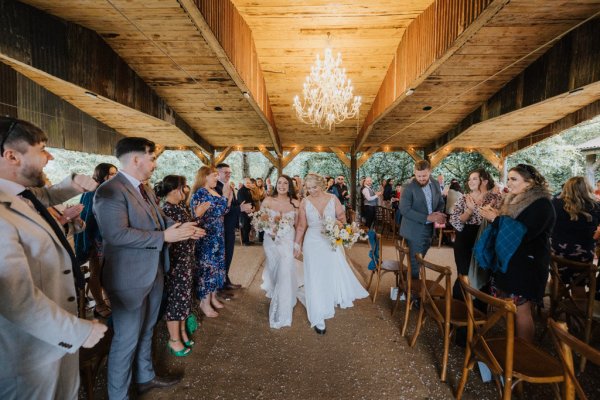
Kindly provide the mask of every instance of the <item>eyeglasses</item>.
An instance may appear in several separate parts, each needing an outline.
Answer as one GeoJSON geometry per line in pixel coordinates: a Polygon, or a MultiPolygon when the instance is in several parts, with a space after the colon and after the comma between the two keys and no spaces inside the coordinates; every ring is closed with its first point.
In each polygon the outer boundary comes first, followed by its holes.
{"type": "Polygon", "coordinates": [[[10,124],[8,129],[5,135],[0,143],[0,157],[3,157],[4,151],[4,145],[8,138],[12,132],[15,126],[17,125],[18,121],[15,120],[10,124]]]}

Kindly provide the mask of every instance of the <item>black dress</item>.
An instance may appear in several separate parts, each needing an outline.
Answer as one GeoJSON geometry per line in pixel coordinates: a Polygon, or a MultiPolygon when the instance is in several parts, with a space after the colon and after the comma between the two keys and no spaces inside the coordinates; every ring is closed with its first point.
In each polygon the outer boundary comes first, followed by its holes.
{"type": "Polygon", "coordinates": [[[557,255],[574,261],[583,262],[592,262],[594,258],[594,252],[596,243],[592,236],[600,223],[600,206],[596,206],[587,210],[592,216],[591,221],[588,221],[584,215],[580,214],[578,220],[572,221],[569,214],[564,210],[564,200],[559,198],[554,198],[552,201],[557,217],[551,240],[552,251],[557,255]]]}
{"type": "MultiPolygon", "coordinates": [[[[546,198],[540,198],[533,202],[518,215],[516,220],[526,225],[527,231],[521,243],[510,260],[506,273],[496,272],[493,277],[493,286],[514,298],[518,297],[525,301],[541,302],[549,275],[550,249],[550,238],[556,217],[553,206],[550,200],[546,198]]],[[[500,219],[496,218],[494,224],[498,223],[500,219]]]]}
{"type": "MultiPolygon", "coordinates": [[[[166,318],[169,321],[181,321],[186,319],[191,312],[192,298],[192,288],[193,284],[192,271],[195,266],[195,240],[191,239],[183,241],[172,243],[169,248],[170,264],[170,269],[166,276],[166,289],[167,295],[166,318]]],[[[174,221],[183,223],[193,221],[192,217],[186,206],[180,204],[176,205],[166,202],[163,207],[164,213],[174,221]]]]}

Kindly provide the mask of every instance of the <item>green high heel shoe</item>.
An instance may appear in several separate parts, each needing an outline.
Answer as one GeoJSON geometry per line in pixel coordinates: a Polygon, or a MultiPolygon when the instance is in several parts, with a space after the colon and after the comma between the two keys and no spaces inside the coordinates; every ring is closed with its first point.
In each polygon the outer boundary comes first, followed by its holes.
{"type": "Polygon", "coordinates": [[[184,357],[190,354],[191,353],[191,349],[189,347],[185,347],[182,349],[178,351],[175,350],[171,347],[170,342],[176,343],[182,341],[178,339],[169,339],[169,343],[167,342],[167,346],[170,352],[173,356],[180,357],[184,357]]]}
{"type": "MultiPolygon", "coordinates": [[[[187,342],[182,340],[183,344],[188,348],[192,348],[195,344],[195,342],[191,339],[188,338],[187,342]]],[[[181,331],[182,335],[186,333],[185,330],[182,329],[181,331]]]]}

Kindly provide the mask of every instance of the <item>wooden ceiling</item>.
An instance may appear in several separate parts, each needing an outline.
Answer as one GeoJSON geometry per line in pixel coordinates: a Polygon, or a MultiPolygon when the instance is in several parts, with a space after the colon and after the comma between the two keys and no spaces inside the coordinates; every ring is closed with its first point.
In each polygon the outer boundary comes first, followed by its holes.
{"type": "MultiPolygon", "coordinates": [[[[223,55],[228,46],[221,41],[221,49],[208,37],[190,4],[212,9],[212,31],[235,23],[217,12],[228,0],[25,0],[27,4],[98,32],[104,39],[156,93],[211,145],[220,148],[239,146],[247,148],[282,146],[331,147],[347,150],[354,145],[357,150],[390,146],[396,148],[423,148],[429,146],[472,112],[553,45],[559,37],[600,10],[600,0],[583,0],[572,2],[553,0],[344,0],[333,2],[318,0],[231,0],[249,28],[266,87],[265,99],[243,96],[246,88],[223,55]],[[331,131],[319,129],[299,122],[292,107],[294,94],[301,94],[302,84],[316,56],[328,46],[342,53],[343,65],[363,103],[359,120],[346,121],[331,131]],[[405,94],[407,87],[415,90],[409,97],[405,94]]],[[[596,87],[577,99],[558,96],[542,104],[487,121],[485,127],[474,127],[453,140],[452,146],[472,147],[483,146],[494,147],[526,135],[563,114],[551,111],[561,107],[571,110],[594,101],[596,87]],[[522,129],[514,130],[516,119],[524,121],[522,129]],[[490,141],[487,132],[492,132],[501,139],[490,141]],[[544,117],[536,118],[540,110],[544,117]]],[[[237,65],[232,54],[228,54],[231,64],[237,65]]]]}
{"type": "Polygon", "coordinates": [[[325,47],[331,47],[334,53],[340,52],[347,75],[355,88],[354,94],[362,97],[360,126],[374,99],[407,26],[431,4],[433,0],[344,0],[335,2],[319,0],[232,0],[252,30],[257,51],[264,75],[270,100],[280,136],[284,146],[296,145],[352,146],[357,134],[356,119],[347,121],[336,127],[334,131],[323,130],[304,124],[298,120],[292,107],[294,95],[301,95],[303,83],[317,54],[323,55],[325,47]]]}
{"type": "Polygon", "coordinates": [[[255,146],[259,143],[272,145],[267,125],[244,96],[234,80],[225,69],[214,50],[208,44],[190,17],[177,0],[25,0],[24,2],[49,13],[96,31],[130,66],[160,96],[193,128],[213,146],[255,146]]]}

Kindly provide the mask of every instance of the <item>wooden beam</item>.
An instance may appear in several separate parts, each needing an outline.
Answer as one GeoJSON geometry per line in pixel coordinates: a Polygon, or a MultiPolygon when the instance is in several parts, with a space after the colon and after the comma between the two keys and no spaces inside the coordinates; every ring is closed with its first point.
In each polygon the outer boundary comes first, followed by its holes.
{"type": "Polygon", "coordinates": [[[499,156],[494,150],[487,148],[479,148],[475,151],[477,151],[500,172],[502,172],[504,161],[503,157],[499,156]]]}
{"type": "Polygon", "coordinates": [[[453,55],[501,9],[511,0],[494,0],[472,1],[464,3],[436,0],[408,26],[402,38],[377,95],[365,119],[355,143],[357,151],[364,145],[376,122],[392,111],[396,106],[407,98],[411,93],[453,55]]]}
{"type": "Polygon", "coordinates": [[[282,169],[286,167],[304,148],[304,146],[297,146],[292,149],[286,156],[282,158],[281,163],[282,169]]]}
{"type": "Polygon", "coordinates": [[[277,158],[272,155],[264,146],[258,146],[258,149],[262,155],[269,160],[274,167],[278,169],[278,171],[280,170],[281,160],[280,158],[277,158]]]}
{"type": "Polygon", "coordinates": [[[125,136],[144,136],[158,143],[168,145],[197,145],[210,149],[210,145],[140,78],[138,74],[96,33],[79,25],[65,21],[17,1],[2,1],[0,5],[0,60],[46,89],[125,136]]]}
{"type": "Polygon", "coordinates": [[[431,167],[431,169],[433,169],[448,155],[454,151],[454,150],[451,146],[447,146],[445,147],[440,149],[434,152],[429,154],[428,157],[431,167]]]}
{"type": "Polygon", "coordinates": [[[204,154],[200,148],[196,147],[191,147],[193,148],[188,149],[193,152],[202,163],[206,166],[212,165],[212,164],[208,157],[204,154]]]}
{"type": "Polygon", "coordinates": [[[215,166],[224,161],[227,157],[233,150],[235,148],[232,146],[230,146],[226,148],[216,157],[215,156],[213,163],[215,166]]]}
{"type": "Polygon", "coordinates": [[[245,95],[244,96],[265,123],[276,153],[280,156],[282,155],[282,148],[268,96],[261,67],[256,52],[252,32],[233,4],[229,0],[211,1],[178,0],[192,20],[210,47],[217,55],[220,62],[236,84],[245,95]]]}
{"type": "Polygon", "coordinates": [[[350,158],[347,157],[346,153],[339,148],[337,147],[330,147],[331,151],[336,154],[336,155],[339,159],[347,168],[351,168],[351,162],[350,158]]]}
{"type": "Polygon", "coordinates": [[[376,153],[379,148],[378,146],[372,146],[374,147],[370,147],[367,151],[363,152],[359,158],[357,160],[357,168],[360,168],[363,164],[369,160],[372,155],[376,153]]]}
{"type": "Polygon", "coordinates": [[[167,148],[164,145],[158,144],[154,147],[156,147],[155,153],[155,157],[158,159],[167,148]]]}
{"type": "Polygon", "coordinates": [[[406,149],[405,148],[406,153],[416,162],[417,161],[423,160],[423,157],[419,154],[418,154],[414,148],[410,147],[406,149]]]}

